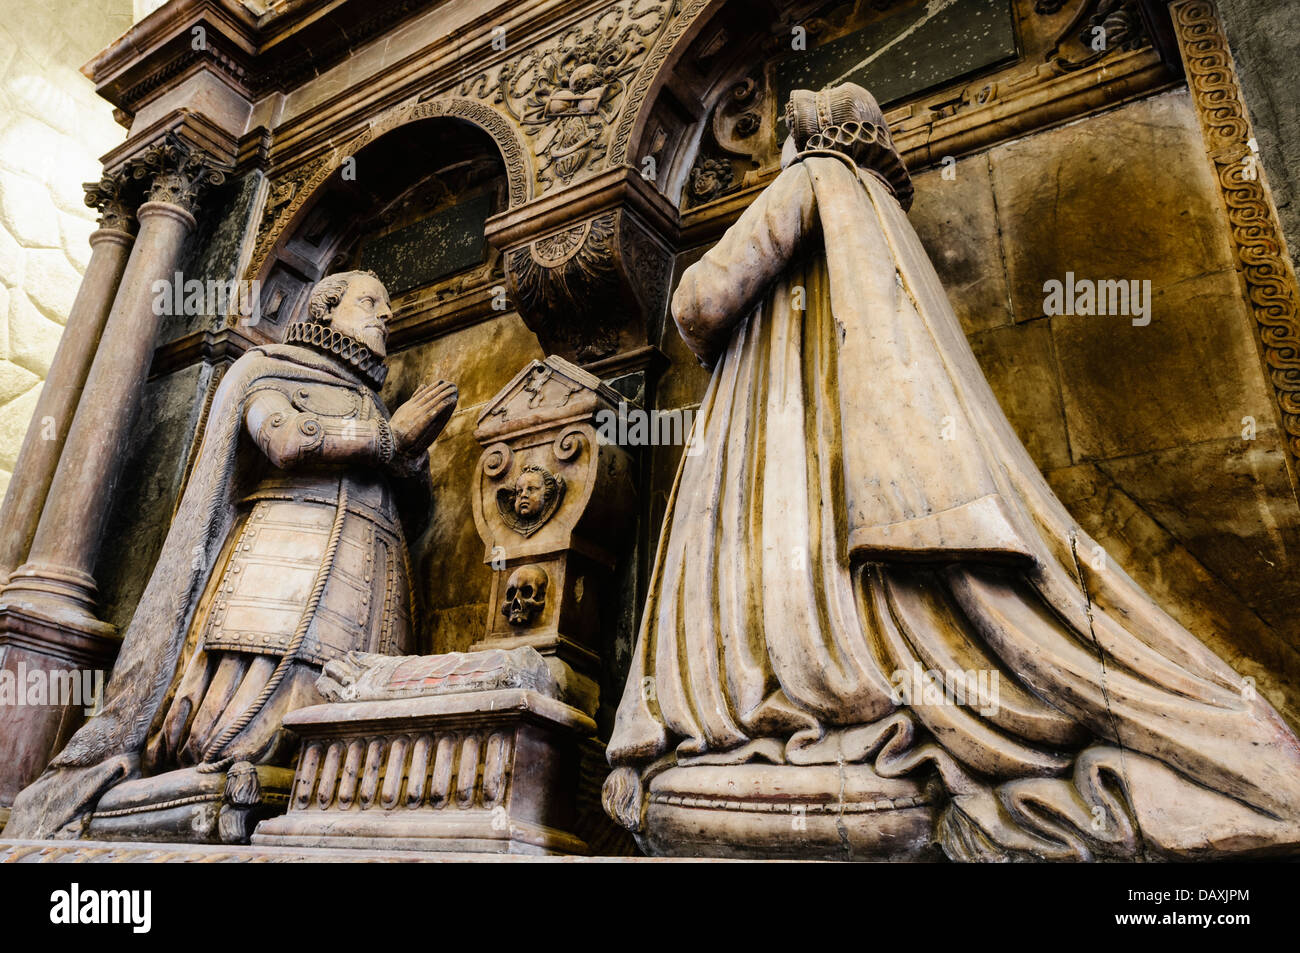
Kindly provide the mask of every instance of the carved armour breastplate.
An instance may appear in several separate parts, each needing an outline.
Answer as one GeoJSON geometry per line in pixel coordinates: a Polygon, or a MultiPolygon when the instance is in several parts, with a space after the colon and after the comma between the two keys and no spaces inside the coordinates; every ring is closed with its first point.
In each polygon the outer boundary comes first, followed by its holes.
{"type": "MultiPolygon", "coordinates": [[[[319,666],[352,650],[390,654],[410,651],[413,616],[407,550],[396,505],[384,473],[378,467],[322,465],[289,471],[273,470],[242,500],[245,511],[233,534],[209,600],[202,638],[207,649],[283,656],[308,606],[320,573],[327,578],[298,657],[319,666]],[[337,548],[329,559],[329,542],[341,495],[347,502],[337,548]]],[[[280,387],[298,408],[345,426],[348,419],[366,420],[379,412],[374,402],[347,388],[294,388],[280,387]]]]}

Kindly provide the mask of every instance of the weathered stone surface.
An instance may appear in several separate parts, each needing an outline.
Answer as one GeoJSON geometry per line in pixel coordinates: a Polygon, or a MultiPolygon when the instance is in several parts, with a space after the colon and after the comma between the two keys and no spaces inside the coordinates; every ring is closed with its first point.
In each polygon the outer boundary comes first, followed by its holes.
{"type": "Polygon", "coordinates": [[[6,229],[0,227],[0,282],[10,287],[17,287],[22,285],[25,258],[22,248],[6,229]]]}
{"type": "Polygon", "coordinates": [[[1187,92],[1166,93],[1092,119],[993,148],[989,157],[1016,321],[1043,317],[1044,283],[1073,272],[1080,278],[1151,280],[1157,292],[1183,280],[1233,267],[1223,213],[1187,92]]]}
{"type": "Polygon", "coordinates": [[[34,387],[19,397],[0,407],[0,467],[12,472],[23,437],[39,396],[39,388],[34,387]]]}
{"type": "Polygon", "coordinates": [[[63,328],[38,311],[24,291],[12,292],[8,324],[10,361],[43,377],[48,371],[63,328]]]}
{"type": "MultiPolygon", "coordinates": [[[[61,249],[32,249],[28,251],[24,282],[24,290],[30,302],[47,318],[61,325],[65,324],[80,282],[81,275],[61,249]]],[[[83,237],[82,244],[89,248],[83,237]]]]}
{"type": "MultiPolygon", "coordinates": [[[[1175,618],[1244,677],[1253,677],[1262,695],[1293,724],[1300,723],[1300,701],[1293,688],[1300,674],[1300,652],[1264,621],[1256,609],[1196,557],[1115,480],[1093,464],[1081,464],[1050,472],[1049,484],[1085,530],[1103,547],[1107,566],[1117,565],[1135,579],[1175,618]]],[[[1257,580],[1248,590],[1253,598],[1260,589],[1257,580]]],[[[1083,553],[1082,558],[1090,561],[1093,554],[1083,553]]]]}
{"type": "Polygon", "coordinates": [[[1294,608],[1300,603],[1300,574],[1288,570],[1267,587],[1258,584],[1281,568],[1294,570],[1300,549],[1300,520],[1297,516],[1294,495],[1276,430],[1269,428],[1248,441],[1240,436],[1105,461],[1098,465],[1161,526],[1255,610],[1290,646],[1300,645],[1300,620],[1294,608]]]}
{"type": "Polygon", "coordinates": [[[1039,469],[1047,470],[1068,465],[1071,460],[1051,330],[1046,320],[1037,320],[1020,325],[1004,327],[974,335],[970,339],[971,346],[1002,407],[1039,469]]]}
{"type": "Polygon", "coordinates": [[[985,153],[931,169],[915,177],[915,198],[909,217],[948,292],[964,331],[969,335],[1011,323],[1005,256],[994,194],[990,178],[990,157],[985,153]]]}
{"type": "Polygon", "coordinates": [[[40,378],[35,374],[15,364],[0,361],[0,405],[6,404],[23,394],[27,392],[40,383],[40,378]]]}
{"type": "Polygon", "coordinates": [[[1268,422],[1274,413],[1241,294],[1233,288],[1235,273],[1228,269],[1154,288],[1150,325],[1138,327],[1126,316],[1080,316],[1052,318],[1051,324],[1062,389],[1071,450],[1075,462],[1126,455],[1238,436],[1246,416],[1268,422]]]}

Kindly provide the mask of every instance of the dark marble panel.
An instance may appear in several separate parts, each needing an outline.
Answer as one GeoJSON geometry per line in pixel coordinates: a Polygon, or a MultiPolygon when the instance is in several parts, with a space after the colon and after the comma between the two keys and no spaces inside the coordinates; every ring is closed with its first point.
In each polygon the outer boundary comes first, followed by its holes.
{"type": "Polygon", "coordinates": [[[816,89],[849,81],[858,83],[872,92],[883,106],[1013,58],[1017,54],[1014,20],[1009,0],[943,0],[916,3],[858,31],[804,51],[798,51],[777,65],[775,76],[779,103],[787,102],[790,91],[797,88],[816,89]]]}
{"type": "Polygon", "coordinates": [[[486,244],[484,226],[491,209],[491,195],[482,194],[470,198],[367,242],[362,251],[361,268],[375,271],[392,295],[398,295],[482,263],[485,258],[486,244]]]}

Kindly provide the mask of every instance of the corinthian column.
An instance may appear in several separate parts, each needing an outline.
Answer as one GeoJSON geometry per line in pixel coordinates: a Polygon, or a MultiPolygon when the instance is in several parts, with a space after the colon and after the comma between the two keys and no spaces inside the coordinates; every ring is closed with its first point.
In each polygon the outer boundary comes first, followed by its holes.
{"type": "Polygon", "coordinates": [[[172,281],[186,237],[197,223],[192,212],[202,188],[225,179],[208,155],[170,133],[126,164],[133,177],[148,180],[146,200],[138,209],[139,232],[132,249],[69,432],[27,558],[0,595],[0,602],[16,603],[53,621],[95,624],[96,585],[92,575],[120,467],[155,345],[158,318],[153,309],[155,281],[172,281]]]}
{"type": "Polygon", "coordinates": [[[85,185],[87,206],[100,210],[99,229],[90,235],[92,253],[42,390],[0,512],[0,583],[6,581],[11,571],[26,559],[81,394],[121,280],[134,235],[135,222],[125,198],[126,177],[120,173],[85,185]]]}

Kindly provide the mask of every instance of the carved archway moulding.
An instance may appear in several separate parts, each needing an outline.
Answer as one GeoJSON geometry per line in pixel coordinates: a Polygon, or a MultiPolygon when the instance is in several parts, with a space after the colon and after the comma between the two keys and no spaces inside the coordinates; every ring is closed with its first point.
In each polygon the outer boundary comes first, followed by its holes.
{"type": "Polygon", "coordinates": [[[631,84],[609,148],[608,162],[611,167],[626,163],[634,132],[642,133],[644,124],[648,119],[652,102],[651,91],[670,71],[667,67],[669,57],[675,53],[679,54],[689,47],[700,27],[725,4],[726,0],[689,0],[659,37],[631,84]]]}
{"type": "Polygon", "coordinates": [[[532,157],[521,132],[510,119],[495,109],[481,102],[456,96],[440,96],[425,94],[378,115],[363,129],[344,143],[271,179],[252,256],[245,273],[248,279],[265,278],[275,246],[290,235],[321,188],[349,157],[393,130],[415,122],[441,118],[460,119],[480,129],[492,139],[500,152],[506,172],[509,208],[525,205],[536,194],[532,157]]]}

